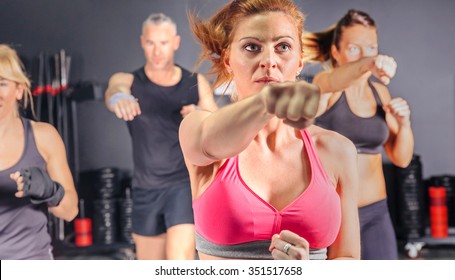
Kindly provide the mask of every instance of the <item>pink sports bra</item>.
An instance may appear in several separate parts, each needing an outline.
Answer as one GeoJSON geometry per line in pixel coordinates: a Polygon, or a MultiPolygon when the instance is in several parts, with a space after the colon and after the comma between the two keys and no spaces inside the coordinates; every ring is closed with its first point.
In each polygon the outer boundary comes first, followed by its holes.
{"type": "Polygon", "coordinates": [[[302,130],[301,133],[304,143],[305,150],[309,158],[311,169],[311,179],[307,188],[292,202],[280,211],[261,198],[248,187],[242,179],[238,167],[238,156],[226,160],[217,173],[213,181],[201,196],[193,201],[193,206],[197,238],[196,243],[198,250],[213,255],[217,255],[212,249],[208,250],[203,247],[222,245],[235,245],[267,240],[270,241],[273,235],[283,230],[289,230],[305,238],[309,243],[311,248],[323,249],[331,245],[335,240],[339,232],[341,221],[341,206],[340,199],[333,185],[328,178],[318,158],[315,147],[307,130],[302,130]]]}

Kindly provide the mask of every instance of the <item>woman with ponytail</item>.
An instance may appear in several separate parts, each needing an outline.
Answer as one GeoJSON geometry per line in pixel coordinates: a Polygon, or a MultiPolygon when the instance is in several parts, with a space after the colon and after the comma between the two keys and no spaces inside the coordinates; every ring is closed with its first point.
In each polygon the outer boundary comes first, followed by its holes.
{"type": "Polygon", "coordinates": [[[383,146],[387,157],[397,166],[404,168],[410,163],[413,153],[414,141],[410,121],[410,110],[406,101],[399,97],[392,98],[386,86],[395,74],[397,64],[393,58],[378,53],[378,44],[377,29],[374,21],[367,13],[356,10],[350,10],[335,25],[323,32],[305,34],[306,60],[328,64],[329,69],[318,74],[314,78],[313,83],[319,86],[322,92],[316,124],[321,127],[338,132],[351,140],[355,145],[357,150],[359,191],[358,202],[361,231],[361,259],[397,259],[397,244],[387,205],[386,187],[382,167],[381,151],[383,146]],[[382,82],[374,82],[369,79],[373,75],[382,82]]]}

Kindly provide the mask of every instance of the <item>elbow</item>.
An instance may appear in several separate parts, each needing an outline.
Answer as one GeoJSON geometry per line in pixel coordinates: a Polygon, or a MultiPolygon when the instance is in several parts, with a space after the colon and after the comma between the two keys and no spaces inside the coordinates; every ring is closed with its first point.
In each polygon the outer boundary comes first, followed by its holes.
{"type": "Polygon", "coordinates": [[[76,206],[74,210],[72,212],[70,216],[68,221],[71,221],[75,219],[79,213],[79,210],[77,206],[76,206]]]}
{"type": "Polygon", "coordinates": [[[217,152],[215,148],[210,145],[210,141],[206,141],[202,140],[201,148],[201,152],[203,155],[205,157],[214,161],[219,160],[216,156],[217,152]]]}
{"type": "Polygon", "coordinates": [[[79,209],[77,207],[74,209],[69,213],[68,214],[64,219],[66,220],[64,221],[70,222],[76,218],[79,213],[79,209]]]}
{"type": "Polygon", "coordinates": [[[70,197],[71,199],[69,200],[68,209],[64,212],[66,212],[64,219],[68,222],[72,221],[77,216],[79,212],[79,208],[78,205],[79,199],[77,194],[74,190],[74,195],[71,195],[70,197]]]}
{"type": "Polygon", "coordinates": [[[407,168],[409,165],[411,161],[411,160],[407,161],[404,161],[395,163],[396,166],[400,168],[407,168]]]}
{"type": "Polygon", "coordinates": [[[60,217],[65,220],[65,221],[70,222],[76,218],[79,212],[77,201],[77,197],[75,202],[65,206],[62,206],[65,208],[62,208],[60,213],[61,213],[60,217]]]}
{"type": "Polygon", "coordinates": [[[200,133],[201,133],[200,143],[200,151],[202,154],[204,158],[208,159],[210,163],[215,161],[220,160],[219,156],[221,149],[215,145],[214,144],[212,139],[215,137],[209,133],[214,130],[209,127],[206,127],[210,124],[204,123],[202,126],[200,133]]]}
{"type": "Polygon", "coordinates": [[[77,206],[69,210],[63,218],[65,221],[70,222],[76,218],[79,212],[79,210],[77,206]]]}
{"type": "Polygon", "coordinates": [[[395,160],[393,162],[394,165],[400,168],[407,168],[410,164],[412,160],[412,155],[408,157],[402,157],[398,158],[395,160]]]}
{"type": "Polygon", "coordinates": [[[397,167],[402,168],[407,168],[410,164],[412,162],[413,154],[413,148],[411,147],[410,149],[402,150],[404,149],[398,150],[400,149],[393,149],[387,150],[386,148],[386,152],[392,164],[397,167]]]}

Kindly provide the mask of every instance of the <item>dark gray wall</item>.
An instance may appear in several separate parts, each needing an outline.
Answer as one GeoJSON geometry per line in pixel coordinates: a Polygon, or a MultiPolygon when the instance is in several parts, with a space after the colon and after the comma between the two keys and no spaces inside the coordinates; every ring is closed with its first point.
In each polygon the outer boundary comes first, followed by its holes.
{"type": "Polygon", "coordinates": [[[176,54],[176,60],[184,66],[193,68],[200,50],[195,43],[188,27],[186,13],[187,9],[194,9],[196,5],[218,7],[224,1],[214,1],[205,0],[193,1],[171,0],[136,0],[122,1],[100,0],[39,0],[35,1],[25,0],[1,0],[0,17],[0,25],[3,29],[0,33],[0,42],[12,43],[25,59],[32,57],[42,50],[52,53],[63,48],[75,58],[72,75],[73,81],[86,80],[106,83],[111,74],[120,71],[131,71],[142,65],[144,61],[142,51],[139,43],[142,23],[150,13],[163,12],[175,19],[178,24],[178,31],[182,37],[181,51],[176,54]],[[213,6],[212,2],[219,4],[213,6]]]}
{"type": "MultiPolygon", "coordinates": [[[[413,127],[416,139],[416,153],[421,155],[425,176],[446,173],[455,174],[455,56],[452,49],[455,44],[455,0],[406,0],[384,1],[346,0],[341,1],[325,0],[295,0],[307,16],[306,29],[313,31],[321,30],[336,22],[349,8],[363,9],[374,17],[379,28],[380,48],[382,53],[393,56],[398,61],[398,73],[389,88],[393,96],[402,96],[411,104],[413,127]]],[[[84,80],[106,84],[110,75],[118,71],[130,71],[144,64],[139,42],[142,21],[152,12],[164,12],[177,21],[182,39],[181,47],[175,60],[184,67],[193,68],[200,50],[189,31],[186,14],[187,9],[197,9],[202,17],[207,16],[229,1],[221,0],[133,0],[129,1],[85,0],[72,1],[52,0],[29,1],[25,0],[2,0],[0,11],[0,42],[12,43],[27,62],[41,50],[54,52],[64,47],[73,57],[73,82],[84,80]]],[[[131,166],[128,135],[121,122],[107,116],[107,121],[120,126],[118,140],[120,149],[116,155],[109,154],[109,162],[99,162],[105,156],[99,153],[95,165],[86,157],[87,166],[117,164],[131,166]]],[[[107,128],[100,127],[100,136],[104,135],[102,130],[107,128]]],[[[203,65],[202,71],[207,70],[207,65],[203,65]]]]}

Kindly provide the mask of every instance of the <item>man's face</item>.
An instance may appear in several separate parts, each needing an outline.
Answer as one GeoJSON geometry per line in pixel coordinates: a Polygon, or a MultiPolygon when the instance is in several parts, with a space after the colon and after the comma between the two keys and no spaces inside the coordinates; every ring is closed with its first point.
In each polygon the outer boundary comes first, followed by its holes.
{"type": "Polygon", "coordinates": [[[174,65],[174,53],[179,48],[180,38],[176,33],[175,27],[168,23],[164,23],[159,25],[146,25],[143,30],[143,33],[141,37],[141,43],[147,63],[151,68],[153,70],[162,70],[174,65]]]}

